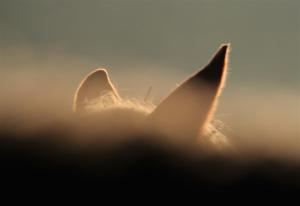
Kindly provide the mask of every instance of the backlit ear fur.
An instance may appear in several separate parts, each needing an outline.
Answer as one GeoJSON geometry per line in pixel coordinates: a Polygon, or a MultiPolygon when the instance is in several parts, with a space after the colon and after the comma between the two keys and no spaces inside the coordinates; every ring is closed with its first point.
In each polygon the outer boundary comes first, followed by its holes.
{"type": "Polygon", "coordinates": [[[86,76],[81,82],[76,92],[74,97],[73,110],[76,112],[80,112],[84,110],[88,102],[99,97],[100,96],[109,93],[113,95],[117,98],[120,98],[114,86],[111,82],[108,75],[107,71],[104,69],[100,68],[95,70],[86,76]]]}
{"type": "Polygon", "coordinates": [[[154,111],[149,116],[152,124],[161,132],[172,137],[176,137],[186,138],[190,137],[195,139],[203,134],[208,123],[211,119],[217,104],[217,99],[220,94],[225,82],[227,68],[229,48],[230,44],[223,44],[208,64],[204,68],[193,75],[185,81],[160,103],[154,111]]]}

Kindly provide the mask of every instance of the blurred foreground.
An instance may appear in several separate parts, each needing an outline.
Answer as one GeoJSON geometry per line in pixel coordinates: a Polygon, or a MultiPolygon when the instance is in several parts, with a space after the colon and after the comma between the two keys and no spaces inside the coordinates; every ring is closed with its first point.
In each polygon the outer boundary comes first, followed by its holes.
{"type": "MultiPolygon", "coordinates": [[[[150,132],[141,130],[137,133],[131,133],[126,124],[121,126],[118,122],[121,116],[114,116],[110,119],[104,114],[100,119],[81,117],[69,112],[63,112],[58,110],[45,112],[39,111],[20,114],[11,110],[5,114],[1,115],[0,146],[1,172],[1,184],[5,185],[20,184],[36,184],[48,185],[65,184],[69,186],[85,182],[89,182],[107,188],[116,186],[153,189],[157,191],[195,189],[205,189],[205,191],[228,191],[226,189],[260,191],[269,191],[291,189],[300,189],[300,161],[296,156],[285,155],[281,150],[271,149],[272,142],[264,152],[261,148],[252,147],[248,148],[234,139],[229,138],[236,149],[228,153],[209,152],[190,142],[180,142],[165,139],[150,132]]],[[[125,120],[139,128],[142,123],[142,116],[137,115],[120,121],[125,120]]],[[[259,129],[252,134],[234,133],[233,137],[238,136],[257,139],[259,134],[259,129]]]]}

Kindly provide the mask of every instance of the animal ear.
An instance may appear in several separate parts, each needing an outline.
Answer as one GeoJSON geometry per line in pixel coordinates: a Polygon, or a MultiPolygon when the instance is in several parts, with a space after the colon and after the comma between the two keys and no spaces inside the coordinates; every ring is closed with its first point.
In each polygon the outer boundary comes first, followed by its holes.
{"type": "Polygon", "coordinates": [[[114,86],[111,82],[108,75],[107,71],[104,69],[100,68],[95,70],[87,75],[81,82],[74,96],[73,109],[76,112],[80,112],[84,110],[88,101],[92,100],[101,96],[102,95],[109,93],[118,98],[119,98],[119,95],[116,90],[114,86]]]}
{"type": "Polygon", "coordinates": [[[223,44],[219,49],[208,64],[201,70],[197,72],[186,80],[161,102],[153,112],[149,116],[152,124],[161,132],[169,136],[188,137],[196,138],[203,133],[207,123],[210,121],[215,109],[217,103],[217,99],[220,94],[225,82],[229,49],[230,44],[223,44]]]}

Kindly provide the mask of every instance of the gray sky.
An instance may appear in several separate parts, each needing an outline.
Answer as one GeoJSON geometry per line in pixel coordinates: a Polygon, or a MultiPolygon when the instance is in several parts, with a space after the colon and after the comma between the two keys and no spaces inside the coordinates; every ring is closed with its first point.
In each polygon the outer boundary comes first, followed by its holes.
{"type": "MultiPolygon", "coordinates": [[[[230,71],[227,91],[231,88],[248,87],[258,87],[262,90],[279,86],[284,89],[298,91],[299,87],[299,49],[300,5],[297,0],[211,0],[164,0],[160,1],[147,0],[18,0],[0,0],[0,7],[0,71],[8,74],[13,71],[20,71],[43,72],[52,68],[66,73],[77,72],[78,77],[99,66],[107,66],[116,80],[122,84],[129,84],[130,78],[126,82],[123,77],[124,72],[145,78],[158,79],[164,80],[163,75],[169,74],[175,80],[167,86],[177,82],[205,64],[222,42],[230,42],[233,48],[230,60],[230,71]],[[64,55],[68,57],[65,62],[69,61],[69,66],[63,66],[56,58],[64,55]],[[30,61],[32,65],[30,68],[16,64],[26,65],[30,61]],[[78,63],[82,58],[84,63],[78,63]],[[22,54],[17,55],[20,49],[22,54]],[[50,66],[44,66],[50,62],[50,66]],[[22,55],[23,49],[26,54],[22,55]],[[158,78],[159,73],[162,77],[158,78]]],[[[156,84],[155,81],[148,80],[147,84],[156,84]]]]}

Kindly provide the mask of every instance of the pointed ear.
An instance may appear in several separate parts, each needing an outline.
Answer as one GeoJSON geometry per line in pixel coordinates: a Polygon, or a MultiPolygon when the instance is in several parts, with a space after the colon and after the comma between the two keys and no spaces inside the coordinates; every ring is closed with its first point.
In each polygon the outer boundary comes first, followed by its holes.
{"type": "Polygon", "coordinates": [[[115,96],[115,97],[119,98],[119,96],[115,88],[111,82],[109,78],[108,74],[106,70],[101,68],[102,69],[97,69],[92,72],[85,77],[81,82],[76,92],[74,98],[73,109],[76,113],[77,112],[83,111],[86,105],[87,101],[94,99],[108,92],[109,92],[115,96]]]}
{"type": "Polygon", "coordinates": [[[154,111],[149,116],[152,124],[161,132],[169,136],[174,137],[174,136],[188,138],[188,137],[197,138],[204,131],[206,124],[210,121],[216,106],[217,99],[225,82],[229,49],[229,44],[223,44],[208,64],[204,68],[193,75],[185,81],[160,103],[154,111]]]}

